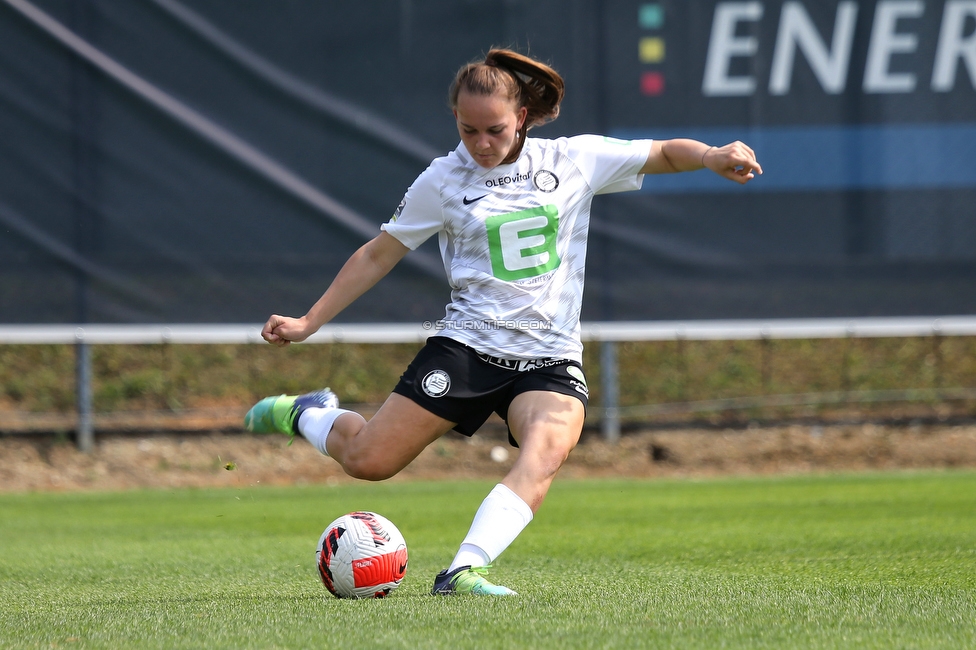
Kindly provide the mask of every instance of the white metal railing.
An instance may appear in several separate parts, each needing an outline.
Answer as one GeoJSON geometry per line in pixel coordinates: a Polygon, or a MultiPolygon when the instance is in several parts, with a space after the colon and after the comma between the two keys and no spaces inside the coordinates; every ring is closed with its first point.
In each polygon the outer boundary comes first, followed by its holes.
{"type": "MultiPolygon", "coordinates": [[[[748,320],[590,322],[581,324],[583,341],[722,340],[799,339],[804,338],[861,338],[943,336],[976,336],[976,316],[944,316],[940,317],[898,317],[748,320]]],[[[172,343],[176,344],[263,343],[260,334],[261,325],[249,324],[111,325],[87,324],[83,325],[0,325],[0,344],[151,344],[172,343]]],[[[438,331],[428,323],[419,324],[327,324],[306,343],[398,343],[421,342],[438,331]]]]}
{"type": "MultiPolygon", "coordinates": [[[[590,322],[581,324],[583,341],[601,343],[602,430],[605,438],[615,440],[620,433],[619,380],[615,343],[625,341],[708,340],[746,340],[955,336],[976,336],[976,316],[945,316],[941,317],[896,317],[797,319],[621,322],[590,322]]],[[[0,325],[0,344],[74,344],[78,346],[77,390],[78,398],[78,445],[85,450],[92,449],[94,437],[92,423],[90,345],[107,344],[238,344],[263,343],[260,333],[261,324],[223,324],[123,325],[85,324],[81,325],[0,325]]],[[[346,343],[420,343],[438,331],[429,321],[421,324],[328,324],[307,340],[307,344],[346,343]]]]}

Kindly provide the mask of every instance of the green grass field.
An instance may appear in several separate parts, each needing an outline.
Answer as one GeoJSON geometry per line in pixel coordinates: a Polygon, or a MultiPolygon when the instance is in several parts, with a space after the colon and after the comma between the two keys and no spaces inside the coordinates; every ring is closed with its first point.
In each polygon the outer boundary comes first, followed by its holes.
{"type": "Polygon", "coordinates": [[[447,564],[490,484],[482,482],[357,484],[352,486],[10,495],[0,497],[0,647],[302,648],[561,647],[818,648],[976,648],[976,472],[949,472],[682,481],[557,481],[539,516],[496,564],[494,578],[520,591],[515,599],[427,596],[434,573],[447,564]],[[410,563],[404,584],[388,600],[339,602],[327,593],[314,571],[313,550],[323,527],[336,516],[355,509],[373,509],[393,519],[408,540],[410,563]]]}

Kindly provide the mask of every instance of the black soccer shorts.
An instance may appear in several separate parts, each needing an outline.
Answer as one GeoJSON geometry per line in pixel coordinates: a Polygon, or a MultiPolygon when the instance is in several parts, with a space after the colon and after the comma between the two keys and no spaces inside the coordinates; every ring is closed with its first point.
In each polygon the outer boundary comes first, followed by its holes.
{"type": "MultiPolygon", "coordinates": [[[[481,353],[448,337],[430,337],[403,374],[393,392],[410,399],[435,415],[456,423],[454,430],[466,436],[472,436],[494,412],[507,422],[508,407],[517,395],[530,391],[548,391],[577,397],[587,407],[588,395],[586,383],[580,364],[574,361],[554,358],[517,361],[504,360],[481,353]]],[[[514,447],[518,446],[509,430],[509,441],[514,447]]]]}

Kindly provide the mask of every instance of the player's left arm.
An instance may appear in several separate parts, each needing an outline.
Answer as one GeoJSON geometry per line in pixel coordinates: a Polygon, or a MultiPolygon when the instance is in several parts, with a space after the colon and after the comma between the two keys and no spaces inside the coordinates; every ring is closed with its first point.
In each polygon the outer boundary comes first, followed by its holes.
{"type": "Polygon", "coordinates": [[[639,174],[659,174],[692,171],[706,168],[737,183],[744,184],[762,172],[754,151],[742,142],[737,141],[721,147],[711,146],[695,140],[687,139],[654,140],[646,161],[639,174]]]}

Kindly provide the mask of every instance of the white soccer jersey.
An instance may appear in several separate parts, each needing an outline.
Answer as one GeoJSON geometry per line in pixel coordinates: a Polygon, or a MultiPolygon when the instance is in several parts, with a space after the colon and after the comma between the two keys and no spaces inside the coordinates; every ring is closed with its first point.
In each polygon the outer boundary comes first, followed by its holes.
{"type": "Polygon", "coordinates": [[[643,177],[638,174],[650,151],[651,140],[624,141],[590,135],[552,140],[529,138],[516,162],[487,170],[474,162],[462,143],[454,152],[437,159],[411,185],[392,219],[381,228],[413,250],[436,232],[453,296],[437,332],[489,355],[514,360],[554,357],[582,361],[579,320],[583,293],[585,255],[591,202],[596,194],[640,189],[643,177]]]}

